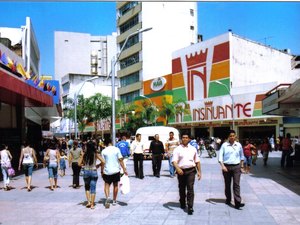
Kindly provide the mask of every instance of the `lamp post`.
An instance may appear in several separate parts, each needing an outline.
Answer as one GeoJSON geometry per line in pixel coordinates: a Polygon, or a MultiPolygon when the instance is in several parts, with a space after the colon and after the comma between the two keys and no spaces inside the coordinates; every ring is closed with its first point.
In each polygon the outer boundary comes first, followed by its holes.
{"type": "Polygon", "coordinates": [[[111,61],[111,72],[108,77],[111,75],[112,96],[112,103],[111,101],[112,107],[112,119],[111,123],[112,127],[112,143],[114,147],[115,145],[115,138],[116,134],[115,125],[115,67],[123,50],[127,43],[129,38],[137,34],[145,32],[150,30],[153,28],[147,28],[145,29],[141,29],[134,32],[128,35],[125,40],[121,48],[119,53],[117,55],[116,60],[114,56],[111,61]]]}
{"type": "Polygon", "coordinates": [[[75,138],[76,140],[78,136],[77,125],[77,101],[78,95],[83,87],[85,83],[99,78],[100,77],[97,76],[90,78],[84,81],[81,86],[79,90],[78,91],[74,93],[74,123],[75,121],[74,128],[75,138]]]}
{"type": "MultiPolygon", "coordinates": [[[[144,95],[141,95],[139,96],[145,98],[149,100],[151,105],[154,106],[156,112],[157,111],[158,113],[158,110],[155,105],[154,105],[152,100],[148,97],[144,95]]],[[[155,112],[155,114],[155,125],[156,127],[156,123],[157,117],[155,112]]]]}
{"type": "Polygon", "coordinates": [[[217,80],[217,81],[214,82],[225,87],[229,95],[230,95],[232,104],[231,103],[232,107],[232,130],[236,129],[235,128],[235,124],[234,111],[234,101],[233,97],[230,92],[229,87],[228,89],[227,85],[223,84],[223,83],[217,80]]]}

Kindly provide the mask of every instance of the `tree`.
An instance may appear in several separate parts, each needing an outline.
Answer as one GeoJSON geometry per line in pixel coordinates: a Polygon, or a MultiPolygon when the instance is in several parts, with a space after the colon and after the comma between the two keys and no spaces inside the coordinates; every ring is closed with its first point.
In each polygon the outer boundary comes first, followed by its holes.
{"type": "Polygon", "coordinates": [[[180,100],[175,103],[174,104],[175,112],[175,116],[178,116],[179,115],[181,119],[182,122],[183,120],[183,118],[184,114],[188,114],[189,112],[189,106],[184,100],[180,100]]]}
{"type": "Polygon", "coordinates": [[[167,101],[168,100],[164,97],[162,101],[162,106],[160,107],[159,114],[160,116],[165,118],[165,125],[168,125],[169,121],[169,118],[174,117],[176,114],[175,105],[167,101]]]}
{"type": "Polygon", "coordinates": [[[143,101],[138,111],[141,112],[141,116],[142,118],[148,126],[156,123],[156,119],[158,115],[158,108],[152,102],[148,101],[143,101]]]}
{"type": "Polygon", "coordinates": [[[104,96],[100,93],[98,93],[88,98],[87,102],[88,116],[88,120],[89,122],[93,122],[95,127],[95,136],[96,136],[98,129],[98,122],[111,116],[111,110],[112,112],[111,103],[111,98],[106,96],[104,96]]]}

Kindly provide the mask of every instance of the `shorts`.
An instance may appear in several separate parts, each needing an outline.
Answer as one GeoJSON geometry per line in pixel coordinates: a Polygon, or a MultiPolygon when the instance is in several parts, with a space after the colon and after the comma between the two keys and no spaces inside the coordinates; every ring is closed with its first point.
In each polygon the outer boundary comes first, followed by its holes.
{"type": "Polygon", "coordinates": [[[33,170],[33,168],[34,164],[32,163],[25,163],[27,164],[22,164],[24,173],[25,173],[25,176],[32,176],[33,170]]]}
{"type": "Polygon", "coordinates": [[[250,166],[252,162],[252,156],[244,156],[244,165],[246,165],[250,166]]]}
{"type": "Polygon", "coordinates": [[[118,173],[110,175],[103,174],[103,178],[104,182],[109,184],[114,183],[116,183],[120,181],[120,172],[118,172],[118,173]]]}

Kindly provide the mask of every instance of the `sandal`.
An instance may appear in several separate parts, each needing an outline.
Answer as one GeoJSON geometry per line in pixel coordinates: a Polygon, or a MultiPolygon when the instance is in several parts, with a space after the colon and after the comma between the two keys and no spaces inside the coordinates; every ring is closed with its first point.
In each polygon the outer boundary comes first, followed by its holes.
{"type": "Polygon", "coordinates": [[[86,208],[90,208],[91,207],[91,203],[87,203],[86,206],[86,208]]]}
{"type": "Polygon", "coordinates": [[[30,192],[31,190],[31,188],[27,188],[27,191],[30,192]]]}
{"type": "Polygon", "coordinates": [[[96,206],[92,205],[90,207],[92,210],[96,208],[94,207],[96,206]]]}

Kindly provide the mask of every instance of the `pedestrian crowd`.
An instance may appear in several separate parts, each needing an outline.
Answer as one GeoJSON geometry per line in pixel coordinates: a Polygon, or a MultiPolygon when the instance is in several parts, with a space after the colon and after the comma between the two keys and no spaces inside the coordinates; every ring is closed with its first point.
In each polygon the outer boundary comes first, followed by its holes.
{"type": "MultiPolygon", "coordinates": [[[[145,144],[141,140],[141,134],[137,133],[134,141],[129,142],[124,135],[115,147],[109,139],[99,143],[94,140],[90,140],[86,142],[80,142],[77,140],[49,140],[45,146],[45,151],[43,159],[43,166],[48,170],[49,188],[53,192],[58,186],[58,174],[62,177],[66,174],[67,165],[72,169],[73,175],[72,187],[76,189],[80,188],[80,174],[83,178],[86,200],[86,208],[95,209],[96,187],[98,176],[98,168],[104,182],[105,208],[109,208],[111,204],[116,206],[121,178],[128,177],[127,164],[129,157],[133,157],[135,178],[140,179],[144,179],[144,171],[143,167],[145,144]]],[[[228,131],[228,138],[221,143],[217,142],[220,147],[218,157],[224,179],[225,193],[225,203],[238,209],[245,205],[242,201],[240,190],[240,178],[242,173],[251,173],[251,165],[256,165],[258,149],[260,149],[263,159],[264,165],[267,166],[269,152],[275,150],[282,150],[281,167],[288,166],[293,146],[289,133],[278,143],[273,136],[270,138],[264,138],[263,142],[258,145],[252,142],[250,139],[246,139],[243,144],[238,141],[234,130],[228,131]],[[232,197],[233,195],[234,205],[232,203],[232,197]]],[[[182,209],[187,209],[187,214],[192,215],[194,211],[193,207],[194,203],[194,185],[196,177],[199,181],[202,178],[199,150],[204,145],[203,140],[197,141],[187,133],[182,133],[180,141],[174,137],[174,133],[171,131],[167,140],[163,144],[158,134],[154,134],[154,140],[151,141],[149,149],[152,155],[152,171],[154,177],[160,178],[162,161],[165,157],[168,161],[170,178],[174,178],[177,174],[178,184],[179,202],[182,209]]],[[[32,178],[34,166],[38,167],[37,158],[35,151],[28,142],[24,142],[21,150],[18,167],[18,170],[24,170],[26,187],[28,192],[32,191],[32,178]]],[[[3,189],[7,191],[11,188],[10,185],[12,156],[7,145],[1,145],[1,168],[3,176],[3,189]]]]}

